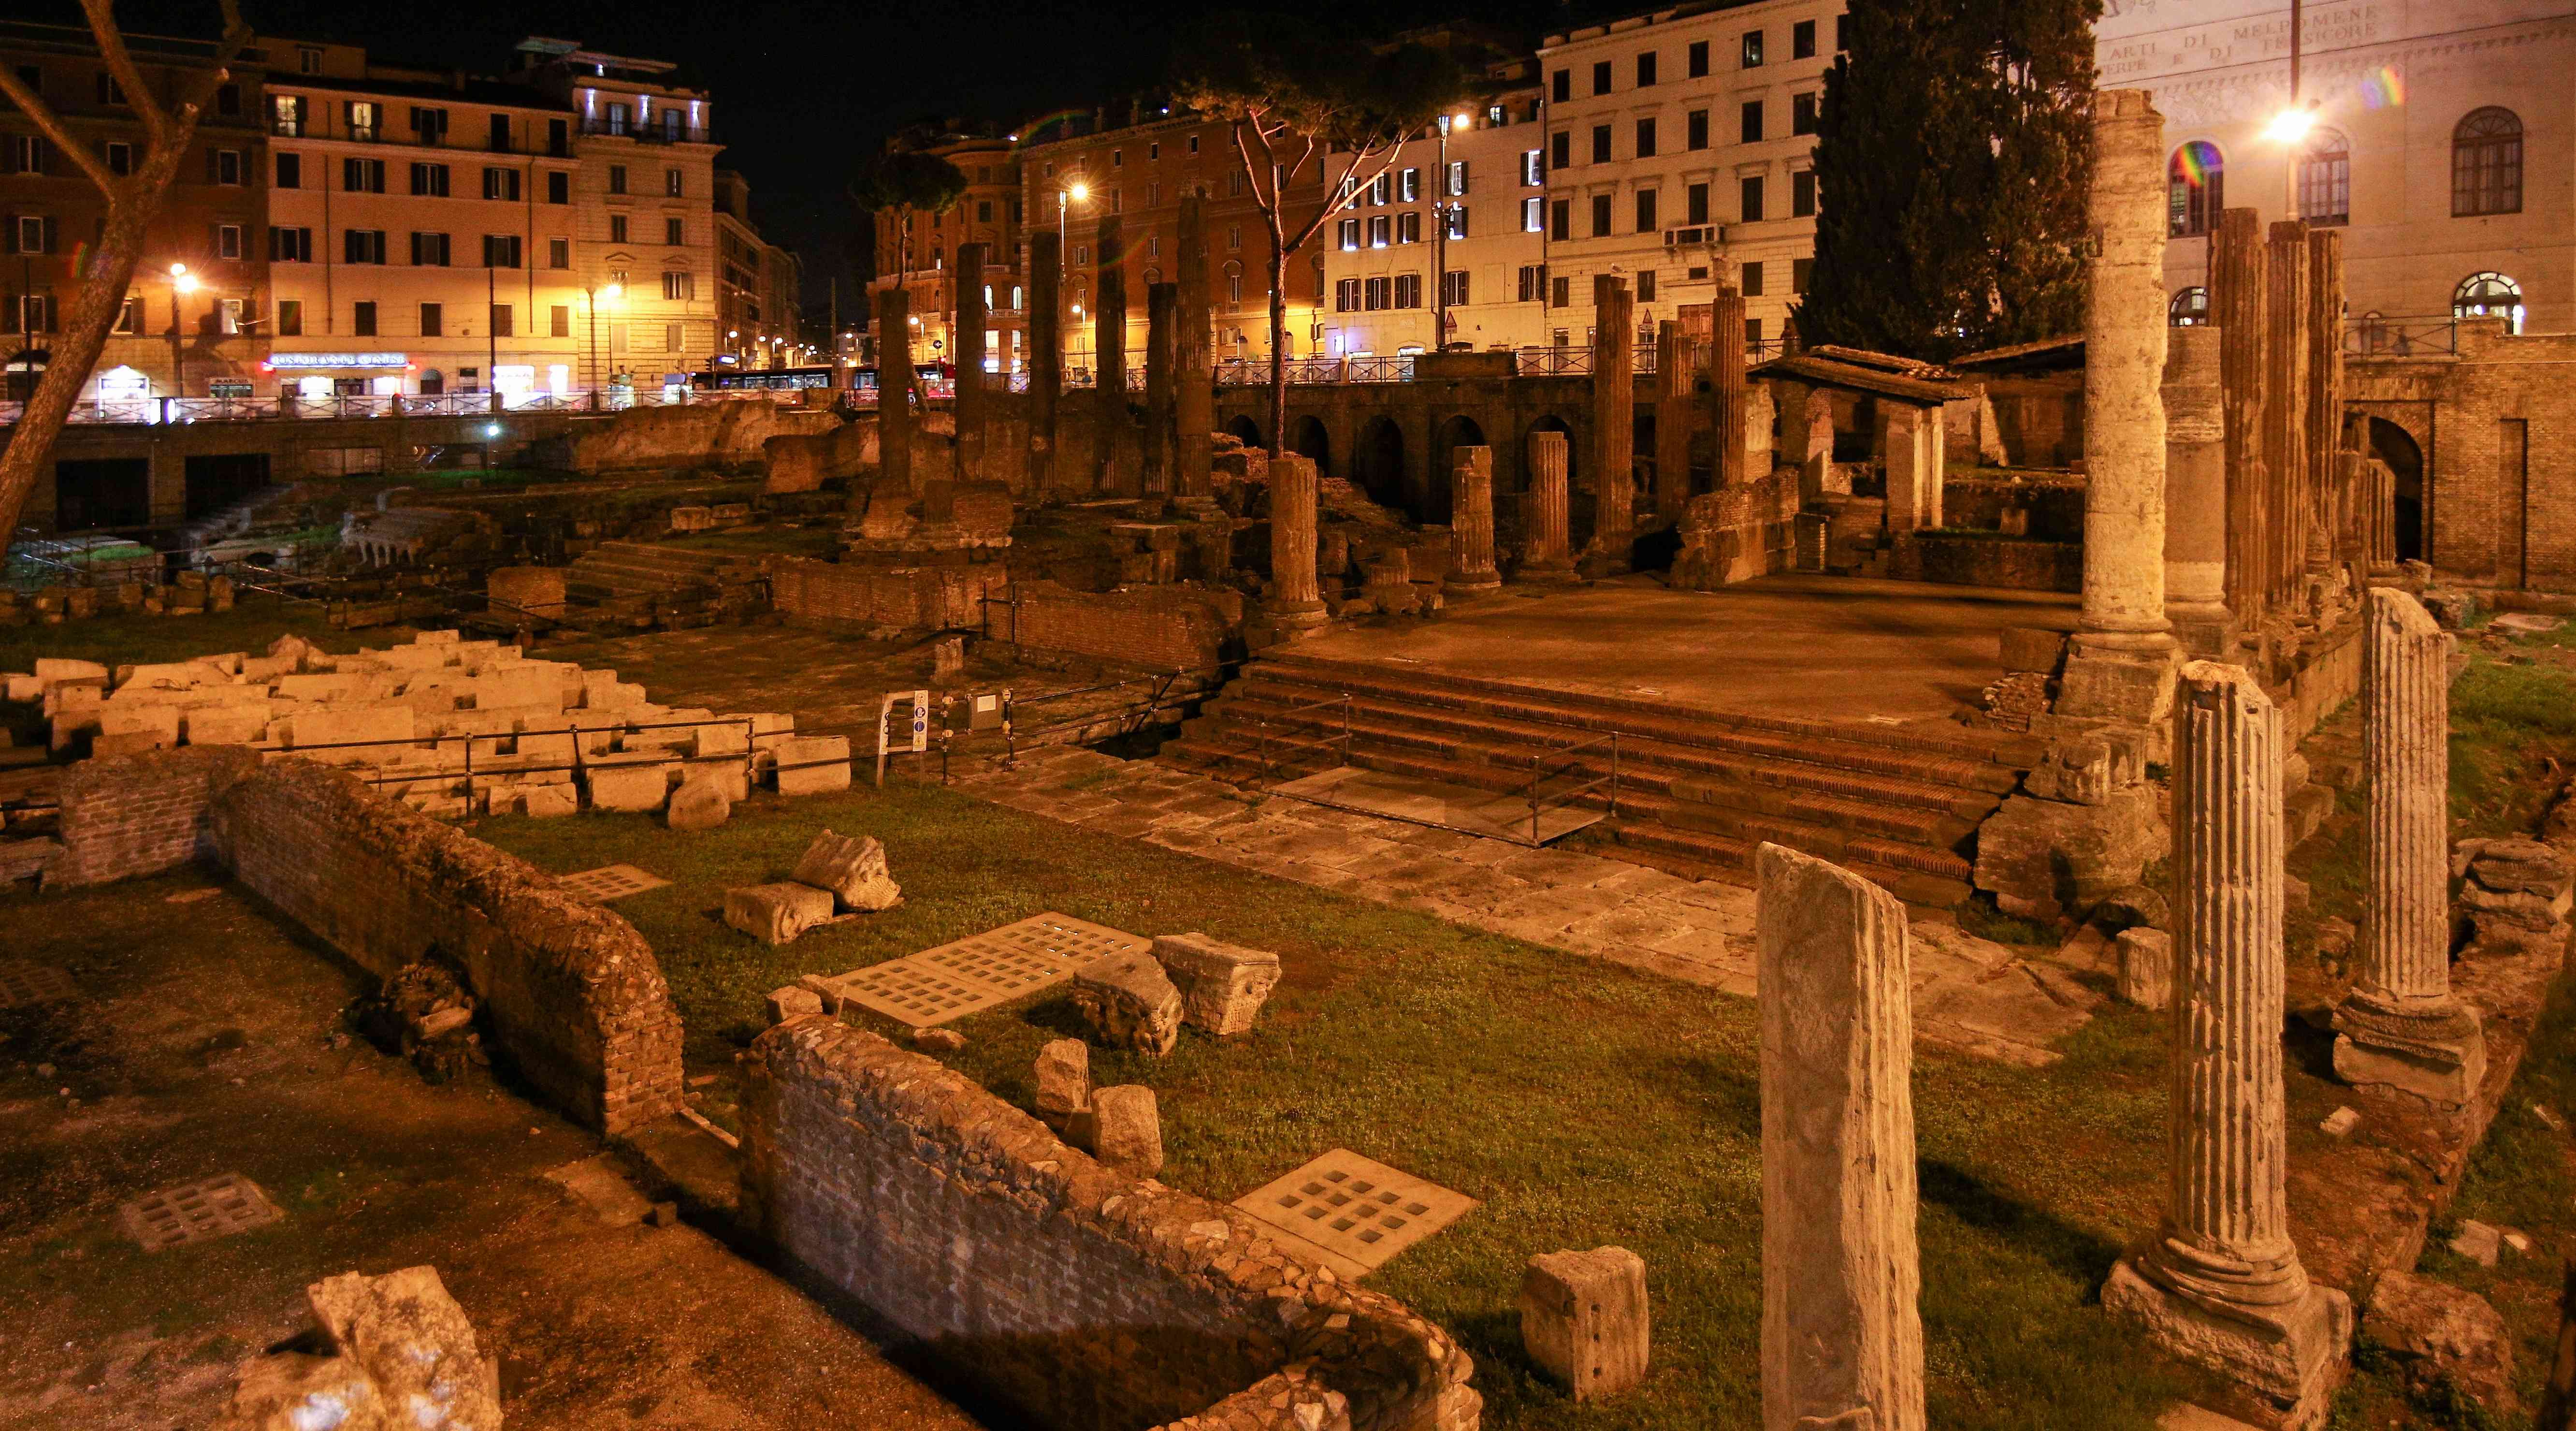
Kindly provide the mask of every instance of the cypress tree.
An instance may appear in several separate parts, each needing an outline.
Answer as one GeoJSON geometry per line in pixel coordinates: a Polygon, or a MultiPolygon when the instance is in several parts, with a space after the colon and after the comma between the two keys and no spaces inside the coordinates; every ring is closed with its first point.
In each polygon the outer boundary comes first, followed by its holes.
{"type": "Polygon", "coordinates": [[[2081,320],[2090,95],[2095,77],[2090,26],[2101,0],[1850,0],[1848,45],[1827,75],[1815,160],[1819,203],[1816,261],[1795,320],[1802,339],[1934,358],[2073,330],[2081,320]]]}

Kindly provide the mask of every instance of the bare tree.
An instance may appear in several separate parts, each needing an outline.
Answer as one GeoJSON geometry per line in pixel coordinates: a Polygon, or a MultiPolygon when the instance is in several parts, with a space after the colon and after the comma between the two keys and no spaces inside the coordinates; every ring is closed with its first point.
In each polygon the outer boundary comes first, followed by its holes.
{"type": "Polygon", "coordinates": [[[1466,79],[1451,56],[1418,44],[1397,45],[1354,59],[1345,40],[1304,21],[1282,16],[1231,13],[1214,16],[1181,52],[1194,56],[1193,67],[1177,77],[1175,99],[1230,124],[1240,162],[1269,237],[1270,452],[1283,452],[1287,381],[1285,275],[1289,260],[1399,162],[1406,145],[1466,92],[1466,79]],[[1289,213],[1289,194],[1306,176],[1309,163],[1328,183],[1315,213],[1299,222],[1289,213]]]}
{"type": "Polygon", "coordinates": [[[111,173],[102,155],[80,141],[51,108],[9,69],[0,68],[0,93],[25,114],[54,149],[70,159],[105,197],[107,210],[102,233],[77,288],[63,333],[0,458],[0,548],[18,522],[80,390],[99,359],[141,257],[148,225],[158,215],[194,136],[198,120],[252,34],[234,0],[218,0],[225,26],[211,65],[187,82],[175,104],[165,109],[135,63],[113,18],[112,0],[80,0],[109,72],[143,125],[145,140],[140,160],[127,175],[111,173]]]}

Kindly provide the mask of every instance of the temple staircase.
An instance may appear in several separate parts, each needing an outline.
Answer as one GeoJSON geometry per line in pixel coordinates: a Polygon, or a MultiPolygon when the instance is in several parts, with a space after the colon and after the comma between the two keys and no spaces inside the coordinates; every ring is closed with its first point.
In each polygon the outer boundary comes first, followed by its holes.
{"type": "Polygon", "coordinates": [[[2017,785],[2038,750],[2028,739],[1960,728],[1937,731],[1735,713],[1273,652],[1250,664],[1163,748],[1163,757],[1254,788],[1276,788],[1345,765],[1480,791],[1545,808],[1579,806],[1607,813],[1565,843],[1691,878],[1750,883],[1753,848],[1770,841],[1834,860],[1922,907],[1948,907],[1969,894],[1976,829],[2017,785]]]}

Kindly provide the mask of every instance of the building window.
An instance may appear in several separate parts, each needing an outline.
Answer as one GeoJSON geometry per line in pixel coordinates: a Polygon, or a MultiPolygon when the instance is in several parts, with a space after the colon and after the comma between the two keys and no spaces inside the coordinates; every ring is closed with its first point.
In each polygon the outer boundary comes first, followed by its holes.
{"type": "Polygon", "coordinates": [[[686,242],[685,229],[685,219],[678,217],[666,218],[664,243],[668,246],[684,246],[686,242]]]}
{"type": "Polygon", "coordinates": [[[2313,226],[2342,226],[2349,222],[2349,148],[2347,139],[2338,131],[2320,128],[2311,135],[2298,163],[2297,183],[2300,217],[2313,226]]]}
{"type": "Polygon", "coordinates": [[[1706,225],[1709,221],[1709,185],[1705,183],[1694,183],[1687,186],[1685,192],[1685,225],[1706,225]]]}
{"type": "Polygon", "coordinates": [[[1230,265],[1226,274],[1227,288],[1227,302],[1231,305],[1239,305],[1243,298],[1243,279],[1240,270],[1230,265]]]}
{"type": "Polygon", "coordinates": [[[244,181],[242,152],[237,150],[224,149],[209,151],[209,183],[226,186],[240,186],[244,181]]]}
{"type": "Polygon", "coordinates": [[[1571,237],[1570,210],[1570,199],[1557,199],[1553,201],[1549,234],[1552,241],[1569,241],[1571,237]]]}
{"type": "Polygon", "coordinates": [[[629,133],[632,123],[632,107],[625,103],[613,103],[608,106],[608,133],[612,135],[623,135],[629,133]]]}
{"type": "Polygon", "coordinates": [[[1742,103],[1740,123],[1740,143],[1759,143],[1764,138],[1764,113],[1763,104],[1759,99],[1742,103]]]}
{"type": "Polygon", "coordinates": [[[613,244],[624,244],[629,242],[629,216],[622,214],[611,214],[609,218],[609,241],[613,244]]]}
{"type": "Polygon", "coordinates": [[[1693,41],[1687,48],[1687,73],[1689,78],[1704,78],[1710,73],[1710,45],[1708,41],[1693,41]]]}
{"type": "Polygon", "coordinates": [[[490,334],[495,337],[515,337],[515,321],[513,304],[494,304],[491,308],[491,321],[490,334]]]}
{"type": "Polygon", "coordinates": [[[1744,325],[1745,337],[1748,352],[1758,352],[1763,342],[1763,321],[1759,318],[1747,318],[1744,325]]]}
{"type": "Polygon", "coordinates": [[[1756,30],[1744,34],[1742,41],[1742,67],[1747,69],[1761,67],[1764,63],[1764,31],[1756,30]]]}
{"type": "Polygon", "coordinates": [[[1602,193],[1591,196],[1591,237],[1608,237],[1611,233],[1612,194],[1602,193]]]}
{"type": "Polygon", "coordinates": [[[1446,221],[1446,237],[1452,240],[1466,239],[1469,235],[1469,207],[1463,204],[1454,204],[1447,210],[1446,221]]]}
{"type": "Polygon", "coordinates": [[[1612,63],[1606,59],[1594,63],[1592,70],[1592,92],[1595,96],[1609,94],[1612,88],[1612,63]]]}
{"type": "MultiPolygon", "coordinates": [[[[1563,276],[1555,276],[1550,279],[1551,306],[1559,308],[1570,306],[1570,278],[1563,276]]],[[[1557,341],[1557,346],[1564,346],[1561,334],[1557,341]]]]}
{"type": "Polygon", "coordinates": [[[1639,53],[1636,57],[1636,83],[1639,88],[1654,86],[1657,82],[1658,57],[1656,51],[1648,50],[1639,53]]]}
{"type": "Polygon", "coordinates": [[[276,302],[276,331],[279,336],[301,336],[303,332],[302,315],[302,300],[282,299],[276,302]]]}
{"type": "Polygon", "coordinates": [[[1342,251],[1350,252],[1359,250],[1360,244],[1360,221],[1354,217],[1338,221],[1338,245],[1342,251]]]}
{"type": "Polygon", "coordinates": [[[1690,111],[1686,118],[1686,147],[1693,151],[1707,150],[1710,144],[1709,112],[1704,109],[1690,111]]]}
{"type": "Polygon", "coordinates": [[[1650,188],[1641,188],[1634,194],[1634,204],[1637,234],[1650,234],[1658,231],[1658,191],[1650,188]]]}
{"type": "Polygon", "coordinates": [[[243,257],[243,227],[236,224],[222,224],[215,227],[215,256],[220,259],[237,260],[243,257]]]}
{"type": "Polygon", "coordinates": [[[1543,199],[1533,196],[1522,200],[1521,231],[1527,233],[1540,233],[1543,228],[1543,199]]]}
{"type": "Polygon", "coordinates": [[[570,203],[570,175],[567,171],[555,170],[546,174],[546,202],[553,205],[565,205],[570,203]]]}
{"type": "Polygon", "coordinates": [[[483,197],[487,200],[518,202],[521,197],[521,173],[518,169],[502,167],[486,167],[483,172],[483,197]]]}
{"type": "Polygon", "coordinates": [[[432,146],[441,145],[448,130],[448,112],[441,108],[427,108],[415,106],[409,109],[409,121],[419,143],[432,146]]]}
{"type": "Polygon", "coordinates": [[[1570,153],[1570,132],[1560,131],[1550,135],[1550,163],[1556,170],[1563,170],[1571,166],[1570,153]]]}
{"type": "Polygon", "coordinates": [[[1444,306],[1457,306],[1469,303],[1469,273],[1464,270],[1453,270],[1442,273],[1440,301],[1444,306]]]}
{"type": "Polygon", "coordinates": [[[2224,159],[2218,147],[2206,141],[2193,141],[2176,148],[2169,161],[2168,198],[2168,229],[2170,237],[2190,237],[2211,233],[2223,208],[2224,159]]]}
{"type": "Polygon", "coordinates": [[[1392,232],[1391,216],[1377,215],[1367,219],[1368,246],[1372,248],[1383,248],[1390,245],[1392,232]]]}
{"type": "Polygon", "coordinates": [[[1392,306],[1392,288],[1390,279],[1382,276],[1363,279],[1363,311],[1380,311],[1392,306]]]}
{"type": "Polygon", "coordinates": [[[409,166],[410,174],[410,193],[415,196],[444,197],[450,195],[450,174],[448,165],[428,163],[414,163],[409,166]]]}
{"type": "Polygon", "coordinates": [[[2498,272],[2484,271],[2464,279],[2455,289],[2453,307],[2455,318],[2502,318],[2506,320],[2508,333],[2521,333],[2526,312],[2519,286],[2514,280],[2498,272]]]}
{"type": "Polygon", "coordinates": [[[420,323],[420,337],[443,337],[443,304],[438,302],[424,302],[419,305],[420,323]]]}
{"type": "Polygon", "coordinates": [[[382,264],[386,262],[385,232],[381,231],[351,229],[344,232],[344,262],[351,264],[382,264]]]}
{"type": "Polygon", "coordinates": [[[124,106],[128,101],[117,81],[108,72],[102,71],[96,76],[96,91],[97,103],[102,106],[124,106]]]}
{"type": "MultiPolygon", "coordinates": [[[[301,155],[293,152],[278,152],[275,156],[275,188],[291,190],[301,189],[301,155]]],[[[114,168],[114,150],[125,146],[111,145],[111,168],[114,168]]],[[[118,173],[130,172],[124,169],[116,169],[118,173]]]]}
{"type": "Polygon", "coordinates": [[[1566,102],[1571,100],[1571,71],[1564,69],[1553,71],[1551,78],[1550,98],[1555,102],[1566,102]]]}
{"type": "Polygon", "coordinates": [[[272,226],[269,231],[269,256],[271,262],[312,262],[312,230],[308,227],[290,227],[272,226]]]}
{"type": "Polygon", "coordinates": [[[1525,303],[1545,301],[1546,271],[1544,265],[1522,265],[1518,270],[1517,301],[1525,303]]]}
{"type": "Polygon", "coordinates": [[[416,266],[449,266],[451,262],[451,242],[448,233],[413,232],[410,236],[411,263],[416,266]]]}
{"type": "Polygon", "coordinates": [[[105,159],[110,172],[116,175],[130,175],[133,171],[133,149],[129,142],[110,142],[105,147],[105,159]]]}
{"type": "Polygon", "coordinates": [[[1816,177],[1813,171],[1803,170],[1792,174],[1792,217],[1814,217],[1817,209],[1816,177]]]}
{"type": "Polygon", "coordinates": [[[1657,271],[1652,269],[1643,269],[1637,275],[1636,298],[1642,302],[1650,302],[1655,299],[1657,291],[1657,271]]]}
{"type": "Polygon", "coordinates": [[[1396,230],[1395,241],[1399,244],[1419,243],[1421,236],[1421,214],[1417,211],[1409,211],[1396,216],[1396,230]]]}
{"type": "Polygon", "coordinates": [[[1792,49],[1792,59],[1812,58],[1816,55],[1817,33],[1816,21],[1804,19],[1793,24],[1792,49]]]}
{"type": "Polygon", "coordinates": [[[1807,290],[1813,262],[1812,258],[1797,258],[1792,260],[1792,269],[1791,278],[1793,294],[1803,294],[1807,290]]]}
{"type": "Polygon", "coordinates": [[[305,100],[301,96],[271,95],[271,132],[284,137],[300,137],[304,134],[305,100]]]}
{"type": "Polygon", "coordinates": [[[1612,130],[1609,124],[1594,125],[1591,136],[1591,163],[1602,164],[1611,162],[1612,153],[1611,140],[1612,130]]]}
{"type": "Polygon", "coordinates": [[[1819,94],[1812,92],[1793,94],[1792,99],[1792,135],[1812,135],[1817,133],[1819,125],[1819,94]]]}
{"type": "Polygon", "coordinates": [[[2209,301],[2207,288],[2194,286],[2185,288],[2173,296],[2169,303],[2169,323],[2173,326],[2201,326],[2207,324],[2209,301]]]}
{"type": "Polygon", "coordinates": [[[1760,176],[1744,177],[1740,182],[1740,217],[1742,222],[1761,222],[1764,218],[1764,179],[1760,176]]]}
{"type": "Polygon", "coordinates": [[[1758,261],[1744,263],[1741,267],[1739,292],[1746,297],[1757,297],[1765,295],[1765,277],[1764,264],[1758,261]]]}
{"type": "Polygon", "coordinates": [[[377,336],[377,304],[370,300],[361,300],[353,303],[352,331],[355,336],[377,336]]]}
{"type": "Polygon", "coordinates": [[[2452,196],[2453,216],[2476,216],[2517,213],[2522,209],[2523,127],[2512,110],[2486,106],[2462,118],[2454,133],[2452,196]]]}
{"type": "Polygon", "coordinates": [[[345,192],[385,193],[385,163],[382,159],[344,158],[343,169],[343,188],[345,192]]]}
{"type": "Polygon", "coordinates": [[[684,196],[684,172],[681,168],[672,167],[665,170],[666,187],[665,192],[667,196],[676,197],[684,196]]]}
{"type": "Polygon", "coordinates": [[[1394,276],[1394,307],[1400,309],[1419,309],[1422,305],[1422,288],[1421,275],[1417,273],[1402,273],[1394,276]]]}
{"type": "Polygon", "coordinates": [[[22,214],[13,220],[10,231],[10,251],[21,254],[37,254],[53,252],[52,232],[55,222],[49,218],[22,214]]]}
{"type": "Polygon", "coordinates": [[[483,241],[484,259],[483,266],[490,268],[519,268],[523,266],[522,240],[520,235],[485,235],[483,241]]]}
{"type": "Polygon", "coordinates": [[[1227,246],[1229,250],[1240,250],[1243,246],[1242,241],[1243,231],[1241,225],[1236,225],[1229,228],[1227,246]]]}
{"type": "Polygon", "coordinates": [[[1642,159],[1655,157],[1657,140],[1656,123],[1654,117],[1643,117],[1635,121],[1635,157],[1642,159]]]}
{"type": "Polygon", "coordinates": [[[570,242],[568,238],[560,237],[548,238],[548,267],[552,269],[565,270],[570,268],[570,242]]]}
{"type": "Polygon", "coordinates": [[[607,192],[613,195],[622,195],[627,193],[627,166],[620,164],[613,164],[608,167],[608,187],[607,192]]]}
{"type": "Polygon", "coordinates": [[[1392,176],[1382,173],[1371,182],[1368,202],[1373,206],[1384,207],[1392,201],[1393,193],[1392,176]]]}
{"type": "Polygon", "coordinates": [[[694,274],[689,272],[665,272],[662,276],[663,297],[667,302],[694,299],[694,274]]]}
{"type": "Polygon", "coordinates": [[[380,137],[381,119],[381,107],[373,101],[350,100],[343,103],[344,119],[350,139],[372,142],[380,137]]]}
{"type": "Polygon", "coordinates": [[[1535,149],[1522,152],[1521,161],[1521,184],[1525,187],[1540,187],[1544,184],[1545,170],[1541,151],[1535,149]]]}
{"type": "Polygon", "coordinates": [[[1849,51],[1849,14],[1845,13],[1835,16],[1835,45],[1837,53],[1849,51]]]}
{"type": "Polygon", "coordinates": [[[1396,191],[1402,202],[1417,202],[1420,197],[1420,170],[1415,167],[1408,167],[1399,172],[1396,191]]]}
{"type": "Polygon", "coordinates": [[[1360,281],[1354,277],[1337,280],[1335,292],[1335,311],[1345,312],[1354,311],[1360,302],[1360,281]]]}

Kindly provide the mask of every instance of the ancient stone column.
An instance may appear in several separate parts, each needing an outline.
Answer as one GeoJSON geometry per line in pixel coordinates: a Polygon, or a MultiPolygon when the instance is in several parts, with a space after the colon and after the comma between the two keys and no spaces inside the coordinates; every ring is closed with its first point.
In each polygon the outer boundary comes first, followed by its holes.
{"type": "Polygon", "coordinates": [[[1175,382],[1176,492],[1182,497],[1206,497],[1212,494],[1213,367],[1211,342],[1209,254],[1205,240],[1204,195],[1194,188],[1180,202],[1178,224],[1178,306],[1176,312],[1178,359],[1175,382]]]}
{"type": "Polygon", "coordinates": [[[2326,578],[2335,570],[2340,489],[2338,468],[2342,447],[2342,363],[2341,334],[2344,299],[2342,229],[2329,227],[2308,231],[2309,291],[2305,333],[2307,350],[2306,424],[2309,528],[2303,565],[2308,577],[2326,578]]]}
{"type": "MultiPolygon", "coordinates": [[[[908,291],[899,284],[880,290],[875,298],[879,379],[879,479],[912,483],[911,454],[915,417],[910,404],[914,377],[911,352],[908,291]]],[[[863,484],[852,484],[854,514],[862,513],[867,499],[863,484]]]]}
{"type": "Polygon", "coordinates": [[[2164,561],[2167,617],[2186,652],[2199,658],[2222,658],[2230,652],[2236,632],[2226,604],[2227,482],[2226,430],[2220,379],[2222,332],[2213,326],[2171,327],[2162,384],[2162,402],[2166,416],[2166,523],[2164,561]]]}
{"type": "Polygon", "coordinates": [[[987,311],[983,281],[986,246],[976,242],[958,246],[952,278],[954,293],[954,362],[957,370],[954,414],[953,475],[959,481],[982,481],[987,405],[985,398],[987,311]]]}
{"type": "Polygon", "coordinates": [[[1053,490],[1058,472],[1056,461],[1059,404],[1063,369],[1061,272],[1062,250],[1059,235],[1039,228],[1029,233],[1028,286],[1029,358],[1027,483],[1033,495],[1053,490]]]}
{"type": "Polygon", "coordinates": [[[2349,1083],[2397,1089],[2444,1109],[2466,1106],[2486,1071],[2479,1015],[2453,995],[2449,981],[2448,659],[2453,642],[2413,596],[2391,587],[2376,587],[2366,593],[2361,701],[2366,785],[2366,896],[2356,983],[2336,1013],[2335,1071],[2349,1083]]]}
{"type": "Polygon", "coordinates": [[[2092,127],[2093,169],[2089,217],[2097,245],[2087,296],[2084,440],[2087,490],[2082,607],[2077,643],[2099,649],[2157,651],[2171,648],[2164,589],[2166,420],[2160,396],[2168,318],[2162,271],[2166,232],[2163,121],[2144,90],[2108,90],[2095,93],[2092,127]]]}
{"type": "Polygon", "coordinates": [[[2276,606],[2298,606],[2305,582],[2307,545],[2313,514],[2309,497],[2308,428],[2310,253],[2305,225],[2296,219],[2273,223],[2264,251],[2269,310],[2264,349],[2268,401],[2265,408],[2264,447],[2267,479],[2265,501],[2274,519],[2269,535],[2270,599],[2276,606]]]}
{"type": "Polygon", "coordinates": [[[2242,628],[2257,626],[2269,606],[2272,511],[2266,506],[2269,484],[2265,453],[2268,374],[2265,357],[2270,309],[2260,224],[2253,208],[2225,209],[2211,241],[2210,281],[2212,322],[2220,332],[2221,395],[2227,469],[2226,604],[2242,628]]]}
{"type": "Polygon", "coordinates": [[[1926,1425],[1916,1223],[1916,1154],[1911,1094],[1910,947],[1906,910],[1886,889],[1827,862],[1770,843],[1758,847],[1757,937],[1763,1197],[1762,1425],[1765,1431],[1857,1426],[1874,1431],[1921,1431],[1926,1425]]]}
{"type": "Polygon", "coordinates": [[[2106,1310],[2141,1322],[2172,1355],[2206,1366],[2234,1383],[2265,1424],[2305,1425],[2322,1412],[2335,1360],[2351,1336],[2351,1308],[2343,1293],[2309,1283],[2285,1223],[2284,986],[2283,732],[2279,713],[2246,670],[2211,661],[2183,666],[2175,717],[2174,1031],[2169,1132],[2168,1205],[2159,1233],[2116,1265],[2101,1297],[2106,1310]]]}
{"type": "Polygon", "coordinates": [[[1530,434],[1528,441],[1529,485],[1526,494],[1522,521],[1526,551],[1514,574],[1516,581],[1557,585],[1575,579],[1570,546],[1569,440],[1565,432],[1543,431],[1530,434]]]}
{"type": "Polygon", "coordinates": [[[1654,494],[1657,516],[1677,522],[1692,496],[1689,450],[1692,423],[1690,345],[1678,322],[1666,319],[1658,325],[1654,494]]]}
{"type": "Polygon", "coordinates": [[[1593,530],[1582,562],[1587,572],[1598,575],[1628,571],[1634,527],[1634,301],[1623,279],[1606,273],[1595,276],[1595,328],[1593,346],[1593,530]]]}
{"type": "Polygon", "coordinates": [[[1123,227],[1119,214],[1109,213],[1098,217],[1095,243],[1097,260],[1093,318],[1094,330],[1095,492],[1122,493],[1126,490],[1124,456],[1132,447],[1126,372],[1127,309],[1125,287],[1123,227]]]}
{"type": "Polygon", "coordinates": [[[1496,563],[1492,491],[1493,453],[1491,447],[1463,445],[1455,449],[1452,482],[1452,526],[1453,560],[1444,586],[1450,594],[1465,596],[1482,595],[1498,588],[1501,582],[1496,563]]]}
{"type": "Polygon", "coordinates": [[[2395,472],[2388,464],[2375,458],[2364,458],[2367,483],[2363,500],[2366,504],[2364,556],[2370,575],[2377,577],[2394,576],[2398,570],[2394,524],[2395,472]]]}
{"type": "Polygon", "coordinates": [[[1148,286],[1148,324],[1146,358],[1145,427],[1143,438],[1142,484],[1145,495],[1167,497],[1172,494],[1173,452],[1175,444],[1174,403],[1178,354],[1177,316],[1178,284],[1156,283],[1148,286]]]}
{"type": "Polygon", "coordinates": [[[1286,632],[1315,628],[1328,619],[1320,597],[1317,563],[1318,533],[1318,474],[1312,460],[1286,452],[1268,460],[1272,581],[1268,607],[1276,625],[1286,632]]]}
{"type": "Polygon", "coordinates": [[[1712,484],[1718,490],[1741,485],[1752,476],[1746,469],[1746,407],[1748,395],[1745,346],[1745,300],[1731,282],[1719,285],[1712,303],[1711,411],[1712,421],[1712,484]]]}
{"type": "Polygon", "coordinates": [[[1941,421],[1940,409],[1918,407],[1883,397],[1878,401],[1886,490],[1885,521],[1889,531],[1902,533],[1937,527],[1940,523],[1940,475],[1928,459],[1926,426],[1937,427],[1941,421]]]}

